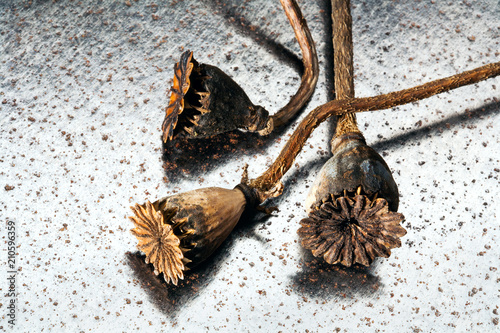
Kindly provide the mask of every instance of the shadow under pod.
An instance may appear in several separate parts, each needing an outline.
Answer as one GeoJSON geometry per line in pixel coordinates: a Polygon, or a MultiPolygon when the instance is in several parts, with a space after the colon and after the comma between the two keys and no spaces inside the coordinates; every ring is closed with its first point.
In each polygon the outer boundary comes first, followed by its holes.
{"type": "Polygon", "coordinates": [[[350,267],[346,267],[339,265],[331,265],[327,263],[321,258],[315,258],[309,250],[301,249],[302,258],[300,263],[301,267],[300,271],[291,277],[292,283],[292,288],[297,294],[316,299],[328,300],[332,297],[345,298],[347,297],[352,298],[365,295],[370,296],[381,291],[383,285],[380,281],[379,277],[373,274],[374,265],[367,267],[356,265],[350,267]]]}
{"type": "Polygon", "coordinates": [[[126,261],[133,272],[134,278],[140,281],[142,289],[144,290],[155,307],[172,320],[176,317],[178,312],[200,294],[218,275],[220,268],[232,250],[234,241],[242,237],[250,237],[255,239],[260,242],[264,243],[267,241],[255,233],[256,226],[265,224],[268,217],[260,213],[255,213],[243,215],[241,219],[231,234],[215,252],[212,256],[193,269],[186,272],[183,280],[179,280],[177,286],[165,282],[163,278],[163,274],[155,275],[153,265],[145,263],[145,255],[138,251],[125,253],[126,261]]]}
{"type": "Polygon", "coordinates": [[[164,169],[169,181],[174,181],[189,175],[200,176],[227,162],[228,158],[237,159],[242,156],[246,156],[254,154],[261,154],[265,152],[267,146],[272,143],[279,133],[275,132],[265,137],[260,136],[254,133],[242,132],[237,130],[230,132],[224,133],[207,138],[198,139],[176,138],[173,141],[163,145],[163,151],[162,156],[164,169]]]}
{"type": "Polygon", "coordinates": [[[144,290],[155,307],[168,317],[173,320],[181,309],[188,304],[201,293],[210,283],[215,277],[220,267],[223,256],[221,252],[227,253],[229,244],[225,244],[221,249],[207,260],[192,270],[185,272],[184,279],[178,281],[177,286],[164,282],[163,274],[155,275],[153,265],[145,263],[145,255],[138,251],[126,253],[127,263],[133,272],[134,278],[140,281],[142,289],[144,290]]]}

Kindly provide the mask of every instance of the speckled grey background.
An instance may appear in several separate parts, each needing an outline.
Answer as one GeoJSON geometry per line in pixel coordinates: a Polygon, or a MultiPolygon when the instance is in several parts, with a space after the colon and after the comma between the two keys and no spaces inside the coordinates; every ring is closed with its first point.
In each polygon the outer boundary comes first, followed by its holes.
{"type": "MultiPolygon", "coordinates": [[[[0,325],[4,330],[20,332],[216,331],[265,332],[397,331],[404,332],[498,331],[500,314],[499,186],[500,166],[500,78],[496,78],[390,111],[362,114],[357,117],[368,142],[382,154],[393,171],[401,193],[400,211],[405,214],[408,233],[389,259],[379,259],[369,268],[327,267],[301,250],[296,232],[299,220],[305,216],[303,202],[316,173],[328,157],[331,124],[323,124],[316,131],[284,180],[284,194],[273,202],[281,210],[270,217],[259,216],[239,226],[217,254],[177,288],[165,286],[143,262],[130,231],[129,205],[181,191],[210,186],[232,187],[238,183],[245,163],[249,164],[250,177],[256,177],[273,161],[302,116],[282,133],[266,139],[235,133],[237,144],[228,151],[210,149],[172,171],[162,154],[160,129],[174,65],[183,50],[191,49],[198,60],[221,67],[243,86],[253,101],[274,112],[284,105],[300,84],[300,51],[278,1],[174,1],[168,2],[132,1],[2,1],[0,5],[0,205],[2,263],[7,259],[6,224],[10,219],[17,225],[17,325],[7,326],[7,270],[0,271],[0,325]]],[[[500,6],[497,0],[459,1],[353,1],[356,96],[368,96],[402,89],[500,60],[500,6]]],[[[321,69],[320,81],[306,111],[329,100],[332,87],[329,6],[322,1],[300,1],[317,47],[321,69]]]]}

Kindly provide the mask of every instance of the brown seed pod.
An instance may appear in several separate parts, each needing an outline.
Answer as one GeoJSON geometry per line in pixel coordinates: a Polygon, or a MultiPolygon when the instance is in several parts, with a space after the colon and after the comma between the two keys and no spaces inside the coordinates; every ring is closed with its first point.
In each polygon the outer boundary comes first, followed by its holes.
{"type": "Polygon", "coordinates": [[[301,243],[304,248],[311,250],[314,256],[318,257],[322,256],[330,264],[341,264],[348,267],[356,263],[367,266],[377,257],[390,257],[391,249],[402,246],[399,238],[406,234],[405,229],[399,225],[404,218],[402,214],[390,211],[386,200],[382,198],[370,198],[361,192],[363,188],[359,187],[356,193],[348,194],[338,197],[331,195],[325,198],[322,203],[312,208],[308,218],[301,220],[301,228],[297,231],[301,238],[301,243]]]}
{"type": "Polygon", "coordinates": [[[240,86],[226,74],[216,67],[198,63],[193,57],[191,51],[187,51],[182,54],[180,61],[175,65],[174,72],[173,86],[171,90],[170,102],[166,109],[166,114],[162,125],[163,141],[166,142],[176,136],[181,134],[189,138],[202,138],[238,129],[243,129],[263,135],[269,134],[273,128],[272,119],[264,108],[254,105],[240,86]]]}
{"type": "Polygon", "coordinates": [[[350,192],[355,192],[360,185],[363,190],[368,196],[372,196],[376,194],[387,201],[392,211],[397,211],[399,203],[399,196],[398,189],[391,172],[385,161],[374,149],[367,145],[361,133],[354,133],[350,132],[342,135],[333,140],[332,145],[333,156],[327,161],[320,171],[306,200],[306,206],[309,210],[315,205],[319,204],[322,200],[332,194],[336,196],[343,195],[345,191],[350,192]]]}
{"type": "Polygon", "coordinates": [[[185,270],[194,267],[209,257],[222,243],[226,239],[238,222],[245,208],[254,207],[256,198],[253,191],[240,183],[234,190],[213,187],[195,190],[162,198],[152,203],[148,201],[144,204],[131,207],[135,215],[130,218],[136,227],[130,231],[138,238],[138,249],[146,253],[146,261],[153,264],[156,274],[162,273],[166,282],[177,285],[178,279],[183,279],[185,270]]]}
{"type": "Polygon", "coordinates": [[[399,193],[389,168],[381,156],[368,146],[360,133],[346,133],[336,138],[332,144],[333,155],[322,168],[306,200],[309,216],[300,222],[302,226],[298,231],[301,238],[301,244],[307,249],[311,249],[314,256],[323,256],[328,263],[349,266],[356,263],[367,266],[378,256],[389,257],[392,248],[401,246],[400,238],[407,233],[400,223],[405,219],[402,214],[396,213],[399,202],[399,193]]]}

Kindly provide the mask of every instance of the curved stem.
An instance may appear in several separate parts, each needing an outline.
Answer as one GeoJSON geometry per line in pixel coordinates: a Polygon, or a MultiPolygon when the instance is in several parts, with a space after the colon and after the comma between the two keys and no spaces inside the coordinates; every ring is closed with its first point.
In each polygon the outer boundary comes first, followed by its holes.
{"type": "Polygon", "coordinates": [[[316,127],[332,115],[340,115],[357,112],[381,110],[390,108],[427,98],[437,94],[470,84],[476,83],[486,79],[500,75],[500,61],[442,79],[440,79],[411,88],[378,96],[363,98],[357,98],[331,101],[318,107],[309,113],[303,120],[293,134],[277,158],[268,170],[256,179],[250,181],[250,186],[261,191],[268,191],[278,184],[280,180],[289,169],[308,138],[316,127]]]}
{"type": "Polygon", "coordinates": [[[272,116],[274,127],[278,127],[287,124],[304,105],[309,99],[314,91],[319,75],[319,69],[318,60],[313,40],[304,18],[295,0],[280,0],[286,14],[293,28],[302,53],[304,72],[302,76],[300,87],[296,93],[282,109],[272,116]]]}

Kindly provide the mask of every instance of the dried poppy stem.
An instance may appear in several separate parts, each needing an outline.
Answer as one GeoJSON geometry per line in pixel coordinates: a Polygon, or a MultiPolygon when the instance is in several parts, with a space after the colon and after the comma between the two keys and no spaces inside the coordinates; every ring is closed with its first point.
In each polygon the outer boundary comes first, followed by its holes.
{"type": "MultiPolygon", "coordinates": [[[[350,10],[350,0],[331,0],[332,14],[332,39],[334,58],[334,77],[335,97],[336,101],[355,97],[354,80],[352,26],[352,18],[350,10]]],[[[355,114],[345,114],[338,117],[335,138],[347,132],[360,132],[357,126],[356,118],[355,114]]]]}
{"type": "Polygon", "coordinates": [[[287,172],[313,130],[329,117],[358,112],[382,110],[424,99],[440,93],[471,84],[475,83],[500,75],[500,61],[445,78],[426,83],[415,87],[372,97],[337,100],[331,101],[320,106],[309,113],[302,121],[270,168],[259,177],[250,181],[250,186],[261,191],[268,191],[278,184],[283,175],[287,172]]]}
{"type": "Polygon", "coordinates": [[[300,10],[295,0],[280,0],[286,14],[294,30],[296,38],[301,49],[304,68],[304,72],[302,76],[300,87],[296,93],[282,109],[272,116],[274,127],[278,127],[287,124],[304,105],[308,101],[315,89],[319,74],[319,65],[314,43],[309,30],[300,10]]]}

